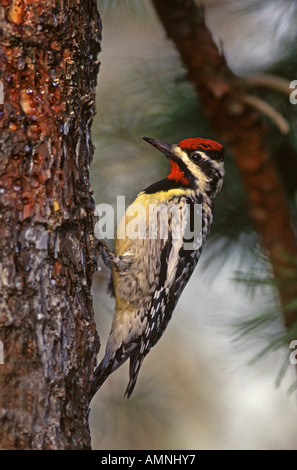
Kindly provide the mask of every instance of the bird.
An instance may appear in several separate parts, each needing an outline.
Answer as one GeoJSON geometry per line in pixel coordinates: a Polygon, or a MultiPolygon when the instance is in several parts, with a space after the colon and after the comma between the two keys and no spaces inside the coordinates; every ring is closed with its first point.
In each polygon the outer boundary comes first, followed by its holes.
{"type": "Polygon", "coordinates": [[[163,334],[171,318],[177,303],[196,266],[210,231],[213,220],[213,199],[222,187],[224,174],[224,147],[214,140],[202,138],[187,138],[176,144],[170,144],[144,136],[143,139],[164,154],[170,161],[170,171],[167,177],[147,187],[139,193],[134,201],[127,209],[116,230],[114,252],[109,248],[105,240],[98,240],[98,249],[106,263],[111,267],[112,273],[111,289],[115,297],[115,312],[103,359],[95,370],[91,387],[91,398],[95,395],[109,375],[129,359],[129,380],[124,397],[129,398],[133,392],[143,360],[163,334]],[[200,228],[196,231],[192,228],[196,219],[200,228]]]}

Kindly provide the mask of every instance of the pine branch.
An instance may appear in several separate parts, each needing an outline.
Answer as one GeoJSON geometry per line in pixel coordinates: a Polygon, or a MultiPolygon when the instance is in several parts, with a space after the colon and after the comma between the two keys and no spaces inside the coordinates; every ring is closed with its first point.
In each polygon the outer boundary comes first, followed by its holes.
{"type": "Polygon", "coordinates": [[[251,87],[259,87],[268,88],[281,93],[288,96],[291,94],[292,90],[290,87],[290,81],[282,77],[270,74],[258,74],[253,76],[247,77],[245,80],[247,85],[251,87]]]}
{"type": "Polygon", "coordinates": [[[287,120],[272,106],[268,103],[258,97],[248,94],[243,94],[241,97],[242,102],[264,114],[268,116],[277,126],[282,134],[288,134],[290,130],[290,126],[287,120]]]}

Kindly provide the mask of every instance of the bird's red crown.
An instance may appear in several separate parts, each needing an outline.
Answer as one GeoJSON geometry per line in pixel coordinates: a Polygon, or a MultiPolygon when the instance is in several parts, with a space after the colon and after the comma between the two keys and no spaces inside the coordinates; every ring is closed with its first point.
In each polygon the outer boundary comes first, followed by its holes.
{"type": "Polygon", "coordinates": [[[209,139],[197,138],[190,138],[182,140],[178,145],[184,150],[197,150],[195,149],[210,150],[221,151],[223,150],[223,146],[217,142],[209,139]]]}

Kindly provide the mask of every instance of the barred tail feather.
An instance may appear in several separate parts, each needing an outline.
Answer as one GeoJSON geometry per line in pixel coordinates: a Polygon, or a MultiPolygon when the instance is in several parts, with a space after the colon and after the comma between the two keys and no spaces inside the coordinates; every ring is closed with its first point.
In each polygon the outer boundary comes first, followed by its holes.
{"type": "Polygon", "coordinates": [[[122,356],[119,362],[115,354],[112,359],[108,361],[105,356],[99,365],[94,372],[94,376],[91,388],[91,396],[92,398],[95,394],[101,387],[110,374],[123,364],[128,358],[127,356],[122,356]]]}
{"type": "Polygon", "coordinates": [[[137,345],[135,342],[127,346],[121,345],[116,351],[111,358],[107,352],[105,356],[95,371],[90,393],[91,397],[92,398],[100,388],[103,384],[110,374],[120,367],[130,356],[130,355],[137,345]]]}
{"type": "Polygon", "coordinates": [[[103,361],[102,361],[98,367],[96,369],[94,373],[94,377],[92,382],[90,394],[92,398],[100,388],[112,371],[112,363],[109,363],[107,367],[102,365],[103,361]]]}
{"type": "Polygon", "coordinates": [[[139,354],[139,351],[138,351],[130,357],[129,376],[130,379],[125,392],[124,397],[125,398],[129,398],[134,390],[140,369],[145,356],[139,354]]]}

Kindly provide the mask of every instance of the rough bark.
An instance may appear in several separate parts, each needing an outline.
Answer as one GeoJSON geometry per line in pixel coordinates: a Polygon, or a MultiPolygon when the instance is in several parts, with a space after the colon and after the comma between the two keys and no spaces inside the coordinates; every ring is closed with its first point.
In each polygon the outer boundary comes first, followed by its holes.
{"type": "MultiPolygon", "coordinates": [[[[188,72],[189,78],[195,86],[202,106],[216,132],[223,140],[234,157],[246,190],[250,217],[258,234],[263,248],[268,254],[274,274],[277,280],[280,299],[283,307],[293,300],[297,298],[297,271],[296,267],[297,251],[296,235],[293,228],[287,198],[280,177],[272,160],[266,126],[258,112],[243,103],[242,94],[246,92],[245,82],[234,74],[228,67],[224,56],[220,51],[205,23],[203,10],[195,4],[194,0],[151,0],[168,35],[173,41],[188,72]]],[[[297,308],[289,312],[284,309],[284,322],[288,329],[297,321],[297,308]]]]}
{"type": "Polygon", "coordinates": [[[90,437],[88,421],[88,392],[99,344],[95,326],[90,289],[95,263],[93,243],[94,209],[88,171],[93,153],[90,132],[90,127],[95,110],[95,89],[99,64],[97,56],[100,49],[101,24],[95,0],[0,0],[0,78],[4,85],[4,104],[0,110],[0,206],[1,210],[0,229],[0,339],[4,347],[4,364],[0,366],[0,448],[5,449],[90,449],[90,437]]]}

